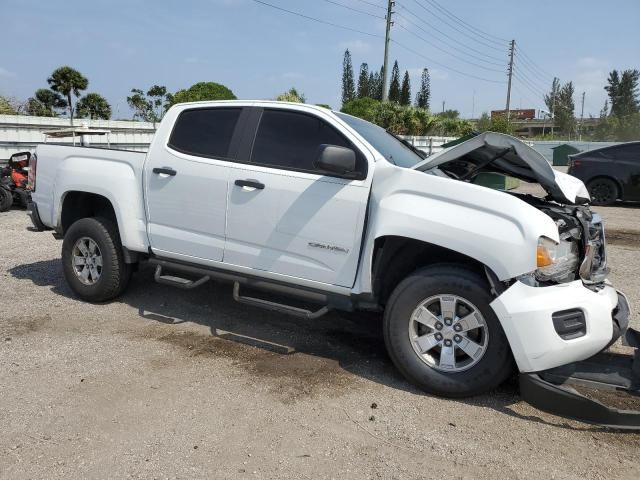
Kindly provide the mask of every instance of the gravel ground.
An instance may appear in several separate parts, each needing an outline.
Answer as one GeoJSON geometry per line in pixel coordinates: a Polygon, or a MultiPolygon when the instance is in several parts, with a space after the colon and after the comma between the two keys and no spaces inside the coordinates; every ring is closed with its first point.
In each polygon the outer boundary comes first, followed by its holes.
{"type": "MultiPolygon", "coordinates": [[[[381,478],[484,478],[639,479],[640,435],[616,433],[547,415],[521,401],[512,383],[491,394],[464,401],[445,400],[425,395],[404,382],[385,355],[378,322],[347,322],[334,315],[307,323],[233,303],[229,285],[210,284],[194,291],[178,291],[152,282],[153,272],[146,267],[136,274],[126,294],[118,301],[103,305],[89,305],[75,300],[63,280],[59,260],[60,243],[48,233],[27,232],[28,218],[22,210],[0,214],[0,452],[0,478],[381,478]],[[247,337],[260,344],[260,348],[246,344],[247,337]]],[[[627,291],[633,304],[640,305],[640,257],[637,244],[627,243],[611,246],[612,280],[627,291]]],[[[638,307],[632,321],[639,327],[638,307]]]]}

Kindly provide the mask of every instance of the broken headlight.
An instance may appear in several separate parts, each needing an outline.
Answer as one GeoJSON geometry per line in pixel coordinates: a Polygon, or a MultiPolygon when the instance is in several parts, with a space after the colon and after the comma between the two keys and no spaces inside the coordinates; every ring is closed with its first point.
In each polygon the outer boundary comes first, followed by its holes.
{"type": "Polygon", "coordinates": [[[577,243],[570,235],[562,235],[559,244],[545,237],[541,237],[538,243],[537,256],[537,261],[538,267],[535,272],[535,276],[538,281],[552,281],[561,282],[574,280],[576,271],[579,263],[579,251],[577,243]]]}

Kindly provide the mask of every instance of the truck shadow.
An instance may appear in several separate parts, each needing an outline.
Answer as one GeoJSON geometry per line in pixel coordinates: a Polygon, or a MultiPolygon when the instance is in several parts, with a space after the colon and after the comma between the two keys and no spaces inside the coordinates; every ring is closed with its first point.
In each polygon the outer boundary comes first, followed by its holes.
{"type": "MultiPolygon", "coordinates": [[[[328,360],[337,367],[325,369],[322,373],[326,378],[318,380],[324,384],[331,384],[331,378],[349,373],[385,386],[419,395],[427,395],[403,379],[387,356],[382,335],[382,317],[374,315],[346,318],[332,312],[316,320],[306,321],[236,303],[232,300],[232,285],[210,282],[197,289],[182,291],[153,282],[153,267],[143,266],[133,277],[127,291],[118,301],[133,307],[144,322],[132,326],[132,330],[159,327],[162,332],[157,339],[190,349],[199,349],[195,353],[207,351],[215,355],[217,349],[223,351],[225,357],[236,356],[239,362],[260,362],[266,358],[296,357],[297,353],[328,360]],[[183,335],[183,329],[176,326],[188,322],[206,326],[210,333],[199,339],[183,335]],[[183,340],[169,341],[176,334],[183,340]]],[[[524,415],[514,411],[513,406],[521,402],[516,381],[512,379],[494,392],[468,399],[451,400],[467,405],[489,408],[510,416],[569,429],[600,431],[600,428],[575,427],[556,419],[550,422],[535,415],[524,415]]],[[[39,286],[50,288],[53,293],[77,301],[64,281],[60,260],[48,260],[13,267],[8,271],[15,279],[28,280],[39,286]]],[[[316,375],[318,370],[306,371],[289,367],[289,374],[294,377],[288,380],[301,385],[310,381],[309,375],[316,375]]],[[[346,389],[356,388],[353,381],[343,378],[339,383],[346,389]]],[[[259,374],[264,371],[261,367],[251,370],[259,374]]]]}

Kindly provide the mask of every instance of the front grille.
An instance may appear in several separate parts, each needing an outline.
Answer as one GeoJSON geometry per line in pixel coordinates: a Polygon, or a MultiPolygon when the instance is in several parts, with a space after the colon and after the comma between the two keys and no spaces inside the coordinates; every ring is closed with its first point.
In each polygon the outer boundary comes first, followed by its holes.
{"type": "Polygon", "coordinates": [[[604,281],[608,272],[607,266],[605,233],[602,219],[599,215],[594,213],[590,222],[585,230],[585,247],[584,258],[579,271],[581,279],[586,283],[596,284],[604,281]]]}

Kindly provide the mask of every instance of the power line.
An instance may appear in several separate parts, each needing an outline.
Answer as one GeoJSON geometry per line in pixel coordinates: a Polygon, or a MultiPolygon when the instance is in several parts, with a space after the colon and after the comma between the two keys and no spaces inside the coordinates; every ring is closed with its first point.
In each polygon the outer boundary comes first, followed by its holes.
{"type": "MultiPolygon", "coordinates": [[[[295,11],[291,10],[260,0],[252,0],[255,2],[262,5],[296,16],[312,21],[326,25],[358,33],[377,38],[385,38],[382,36],[374,33],[366,32],[342,25],[320,19],[295,11]]],[[[452,72],[471,78],[490,83],[503,84],[506,82],[486,78],[467,73],[463,71],[454,68],[430,58],[407,46],[390,38],[390,41],[407,51],[416,55],[432,63],[452,72]]]]}
{"type": "Polygon", "coordinates": [[[522,61],[518,64],[528,71],[530,75],[535,76],[538,80],[539,81],[544,83],[545,85],[549,83],[548,81],[548,77],[544,77],[524,61],[524,57],[522,57],[516,50],[516,57],[517,59],[522,61]]]}
{"type": "Polygon", "coordinates": [[[364,4],[365,4],[376,7],[381,9],[386,10],[386,7],[380,4],[375,3],[367,0],[356,0],[358,1],[364,4]]]}
{"type": "Polygon", "coordinates": [[[519,73],[514,73],[514,76],[521,81],[523,85],[527,86],[529,90],[535,93],[544,97],[546,93],[542,90],[537,87],[528,80],[528,78],[519,73]]]}
{"type": "MultiPolygon", "coordinates": [[[[423,23],[433,30],[437,32],[441,35],[458,44],[466,49],[490,59],[500,62],[499,65],[503,65],[503,59],[501,59],[469,46],[439,29],[431,23],[426,20],[424,20],[418,15],[404,5],[400,4],[398,6],[423,23]]],[[[398,13],[399,17],[402,15],[398,13]]]]}
{"type": "Polygon", "coordinates": [[[519,47],[519,51],[523,59],[528,62],[532,65],[532,67],[540,71],[545,76],[554,78],[555,76],[546,71],[540,67],[523,51],[521,47],[519,47]]]}
{"type": "MultiPolygon", "coordinates": [[[[410,30],[403,25],[397,22],[397,26],[411,34],[444,53],[452,57],[464,62],[482,69],[494,72],[503,73],[503,70],[500,70],[467,60],[453,53],[447,51],[439,47],[429,40],[418,34],[410,30]]],[[[406,21],[405,17],[401,18],[406,21]]]]}
{"type": "Polygon", "coordinates": [[[501,44],[508,42],[508,40],[497,36],[479,29],[457,16],[434,0],[426,0],[438,9],[442,11],[448,16],[456,20],[460,23],[466,26],[471,30],[476,31],[478,35],[486,37],[493,37],[494,41],[490,38],[486,38],[489,40],[501,44]]]}
{"type": "Polygon", "coordinates": [[[384,20],[385,18],[382,16],[371,13],[363,10],[357,9],[347,5],[337,2],[333,0],[325,0],[326,2],[355,12],[376,18],[384,20]]]}
{"type": "MultiPolygon", "coordinates": [[[[499,51],[504,51],[504,48],[500,48],[495,45],[490,44],[480,40],[479,38],[475,38],[470,35],[466,32],[457,27],[456,25],[451,23],[448,19],[444,18],[438,14],[434,11],[429,9],[417,0],[412,1],[429,13],[448,25],[455,30],[469,38],[474,41],[484,46],[484,47],[493,49],[499,51]]],[[[503,46],[506,47],[506,45],[503,46]]]]}
{"type": "Polygon", "coordinates": [[[363,31],[346,26],[330,22],[320,19],[303,14],[302,13],[286,9],[282,7],[266,2],[262,0],[252,0],[255,2],[268,7],[284,12],[319,23],[327,25],[365,35],[377,38],[384,38],[380,35],[363,31]]]}
{"type": "Polygon", "coordinates": [[[391,42],[408,51],[434,64],[438,65],[443,68],[459,74],[464,76],[472,78],[490,83],[500,84],[504,84],[506,82],[492,79],[489,79],[464,72],[432,59],[405,45],[400,43],[393,39],[391,39],[391,42]]]}
{"type": "MultiPolygon", "coordinates": [[[[455,46],[446,43],[435,36],[433,37],[449,47],[466,55],[471,56],[476,60],[484,62],[488,64],[503,67],[505,62],[497,62],[491,61],[476,57],[468,52],[468,50],[475,50],[463,44],[462,45],[467,49],[465,50],[455,46]]],[[[430,35],[430,32],[400,13],[396,13],[396,15],[415,27],[424,32],[430,35]]],[[[434,28],[438,32],[448,37],[447,35],[441,32],[434,28]]],[[[404,6],[399,5],[404,9],[410,13],[404,6]]],[[[492,57],[488,57],[493,59],[498,60],[496,57],[492,57]]],[[[455,39],[449,37],[450,38],[458,43],[455,39]]]]}
{"type": "MultiPolygon", "coordinates": [[[[544,92],[534,87],[533,88],[529,82],[522,77],[514,74],[514,78],[518,79],[521,83],[521,85],[527,87],[527,89],[536,95],[540,95],[544,101],[546,96],[550,94],[545,92],[544,92]]],[[[556,108],[561,107],[566,108],[570,108],[571,106],[570,104],[565,102],[561,102],[558,96],[558,93],[556,93],[555,98],[555,102],[556,108]]],[[[573,112],[575,109],[575,100],[572,110],[573,112]]]]}

